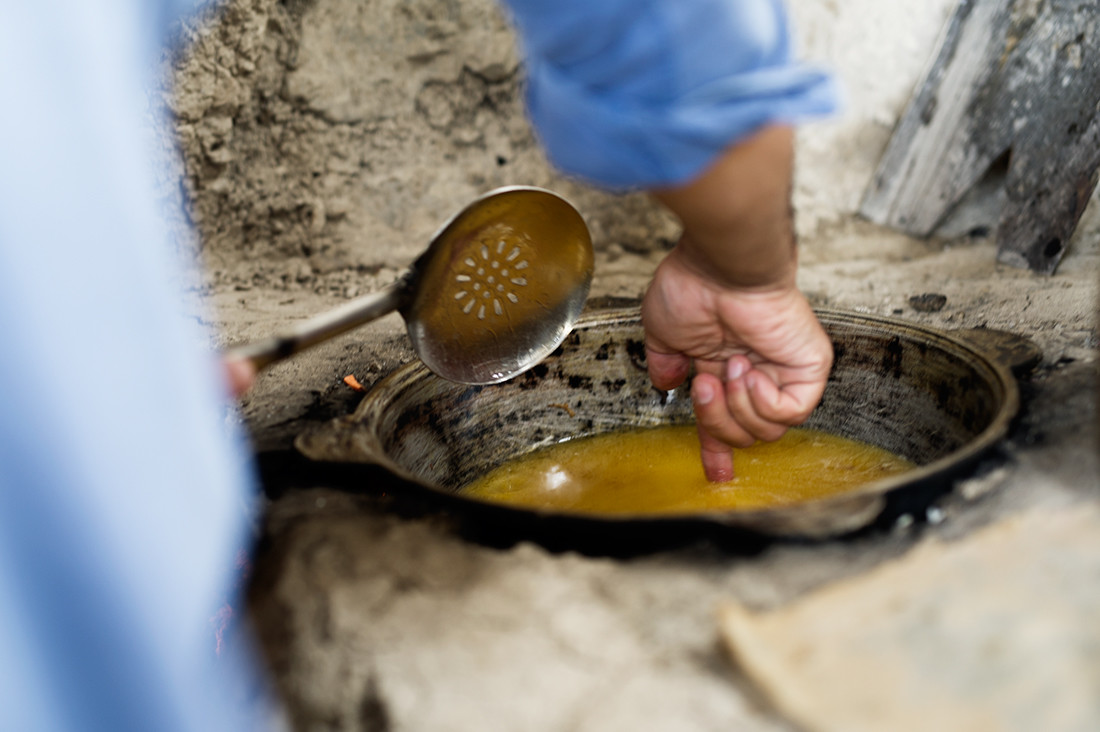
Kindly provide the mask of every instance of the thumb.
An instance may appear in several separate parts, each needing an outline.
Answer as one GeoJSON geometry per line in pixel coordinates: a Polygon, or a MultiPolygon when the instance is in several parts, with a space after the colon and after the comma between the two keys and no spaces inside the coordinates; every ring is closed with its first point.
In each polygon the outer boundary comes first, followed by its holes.
{"type": "Polygon", "coordinates": [[[646,345],[647,368],[650,379],[655,387],[662,390],[670,390],[684,382],[690,370],[691,360],[683,354],[677,353],[664,353],[656,350],[646,345]]]}

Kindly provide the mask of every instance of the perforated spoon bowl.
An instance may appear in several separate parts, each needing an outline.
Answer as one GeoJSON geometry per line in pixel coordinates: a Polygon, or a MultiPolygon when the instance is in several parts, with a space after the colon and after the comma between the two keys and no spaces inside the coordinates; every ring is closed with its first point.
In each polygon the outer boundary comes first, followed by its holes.
{"type": "Polygon", "coordinates": [[[561,344],[581,312],[591,284],[593,257],[590,233],[578,211],[562,197],[542,188],[517,186],[497,189],[479,197],[444,224],[406,274],[392,285],[309,320],[285,334],[228,350],[229,359],[248,359],[257,370],[396,310],[403,316],[414,351],[433,372],[449,380],[469,384],[490,384],[505,381],[531,368],[561,344]]]}

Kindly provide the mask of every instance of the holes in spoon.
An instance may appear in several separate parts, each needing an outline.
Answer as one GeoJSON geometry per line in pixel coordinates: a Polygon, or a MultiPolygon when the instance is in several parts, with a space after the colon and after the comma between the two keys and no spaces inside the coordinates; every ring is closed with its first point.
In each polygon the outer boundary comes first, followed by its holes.
{"type": "Polygon", "coordinates": [[[510,242],[505,236],[493,240],[477,242],[471,255],[461,260],[464,267],[455,274],[454,280],[458,287],[453,296],[461,311],[480,320],[496,317],[504,317],[508,303],[516,304],[520,302],[520,289],[529,285],[528,279],[518,273],[530,266],[521,246],[510,242]]]}

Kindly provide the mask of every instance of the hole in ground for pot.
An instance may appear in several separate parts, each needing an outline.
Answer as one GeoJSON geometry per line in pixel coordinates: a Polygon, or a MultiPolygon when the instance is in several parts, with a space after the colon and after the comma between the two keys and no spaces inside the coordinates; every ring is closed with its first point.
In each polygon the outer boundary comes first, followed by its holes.
{"type": "Polygon", "coordinates": [[[725,526],[758,535],[814,538],[851,533],[876,521],[894,499],[902,499],[910,510],[941,495],[1004,435],[1018,407],[1017,386],[1008,367],[962,337],[892,319],[829,311],[817,311],[834,344],[835,362],[823,400],[804,427],[874,445],[916,465],[907,472],[872,481],[836,496],[776,507],[730,511],[707,509],[649,515],[639,512],[599,513],[511,507],[462,495],[461,488],[505,462],[568,439],[638,428],[691,424],[693,416],[687,387],[664,393],[653,388],[645,371],[642,327],[636,309],[594,313],[582,320],[560,348],[537,367],[504,384],[471,388],[443,381],[419,364],[410,364],[381,381],[353,414],[298,439],[298,449],[314,460],[378,463],[428,493],[489,520],[521,523],[533,519],[543,526],[559,520],[566,532],[581,525],[603,529],[643,523],[648,529],[685,524],[725,526]]]}

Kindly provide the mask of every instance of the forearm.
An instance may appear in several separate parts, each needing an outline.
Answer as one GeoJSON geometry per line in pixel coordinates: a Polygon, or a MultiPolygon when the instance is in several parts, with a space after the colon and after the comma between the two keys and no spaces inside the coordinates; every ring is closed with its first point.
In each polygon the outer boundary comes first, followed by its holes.
{"type": "Polygon", "coordinates": [[[793,131],[786,126],[769,126],[726,150],[702,175],[685,185],[653,191],[655,197],[671,210],[681,221],[684,235],[679,245],[686,264],[720,286],[744,289],[767,289],[793,286],[797,260],[790,204],[793,157],[793,131]]]}

